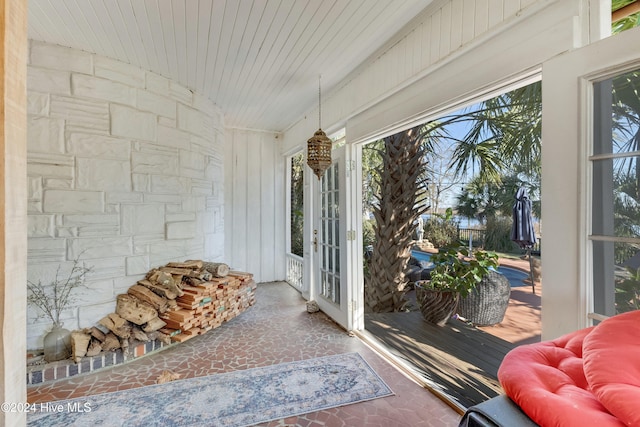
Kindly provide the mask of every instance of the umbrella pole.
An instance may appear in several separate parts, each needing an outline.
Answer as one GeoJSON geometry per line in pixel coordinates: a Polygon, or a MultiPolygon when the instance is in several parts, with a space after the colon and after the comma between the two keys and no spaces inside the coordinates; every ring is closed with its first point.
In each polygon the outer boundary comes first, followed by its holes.
{"type": "Polygon", "coordinates": [[[532,287],[532,291],[535,296],[535,285],[533,273],[533,265],[531,252],[531,248],[527,248],[527,253],[529,261],[530,267],[530,278],[532,287]]]}

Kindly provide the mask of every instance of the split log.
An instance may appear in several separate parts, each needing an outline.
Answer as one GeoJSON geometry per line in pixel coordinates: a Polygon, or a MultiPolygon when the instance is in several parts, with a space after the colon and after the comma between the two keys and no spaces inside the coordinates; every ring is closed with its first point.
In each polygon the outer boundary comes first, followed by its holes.
{"type": "Polygon", "coordinates": [[[199,270],[203,268],[203,261],[199,260],[187,260],[184,262],[171,262],[165,265],[168,267],[184,268],[188,268],[194,270],[199,270]]]}
{"type": "Polygon", "coordinates": [[[72,331],[71,336],[72,353],[71,357],[75,363],[79,363],[82,358],[86,355],[89,344],[91,340],[91,336],[81,331],[72,331]]]}
{"type": "Polygon", "coordinates": [[[215,277],[225,277],[229,274],[230,270],[229,265],[222,263],[204,262],[203,265],[204,269],[210,273],[215,277]]]}
{"type": "Polygon", "coordinates": [[[128,294],[121,294],[117,296],[116,309],[116,314],[129,321],[137,325],[141,325],[158,316],[157,311],[150,305],[128,294]]]}
{"type": "Polygon", "coordinates": [[[182,291],[178,289],[177,290],[171,289],[158,283],[155,283],[149,280],[142,280],[137,282],[138,284],[147,288],[158,295],[166,298],[169,300],[174,300],[177,296],[181,295],[182,291]]]}
{"type": "Polygon", "coordinates": [[[94,326],[90,330],[90,335],[101,343],[105,341],[105,335],[101,330],[94,326]]]}
{"type": "Polygon", "coordinates": [[[120,342],[120,346],[122,349],[123,354],[129,354],[129,340],[124,338],[120,338],[119,340],[120,342]]]}
{"type": "Polygon", "coordinates": [[[95,339],[91,339],[91,340],[86,352],[86,356],[89,357],[98,355],[102,350],[102,346],[100,342],[99,341],[95,339]]]}
{"type": "Polygon", "coordinates": [[[177,294],[177,295],[181,295],[181,290],[180,283],[182,279],[182,276],[176,277],[172,276],[172,274],[162,271],[155,269],[148,272],[147,279],[152,282],[162,286],[177,294]]]}
{"type": "Polygon", "coordinates": [[[128,289],[127,293],[150,305],[159,312],[161,313],[167,310],[167,299],[155,293],[148,288],[141,285],[137,284],[132,286],[128,289]]]}
{"type": "Polygon", "coordinates": [[[103,343],[102,347],[104,351],[112,351],[117,349],[120,348],[120,342],[115,334],[111,332],[110,332],[105,335],[105,339],[103,343]]]}
{"type": "Polygon", "coordinates": [[[193,270],[189,268],[185,268],[169,267],[166,266],[158,268],[161,273],[162,272],[166,273],[170,275],[179,276],[188,276],[192,274],[193,270]]]}
{"type": "Polygon", "coordinates": [[[132,338],[138,341],[145,342],[149,341],[147,334],[146,334],[138,327],[134,326],[132,329],[132,338]]]}
{"type": "Polygon", "coordinates": [[[162,328],[167,324],[157,316],[149,321],[144,325],[143,324],[142,330],[146,333],[152,332],[162,328]]]}
{"type": "Polygon", "coordinates": [[[164,334],[159,331],[153,331],[146,334],[150,341],[156,340],[161,341],[166,341],[166,345],[170,343],[170,337],[169,337],[165,334],[164,334]]]}
{"type": "Polygon", "coordinates": [[[100,320],[99,323],[104,326],[117,336],[121,338],[128,338],[131,333],[131,327],[129,323],[116,313],[112,313],[100,320]]]}

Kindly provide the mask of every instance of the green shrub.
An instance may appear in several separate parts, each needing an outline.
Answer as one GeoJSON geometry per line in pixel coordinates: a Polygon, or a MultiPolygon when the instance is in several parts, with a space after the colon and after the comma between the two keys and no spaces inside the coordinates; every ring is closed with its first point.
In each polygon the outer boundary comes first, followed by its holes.
{"type": "Polygon", "coordinates": [[[458,233],[458,224],[453,219],[432,216],[424,223],[424,238],[428,240],[436,247],[458,246],[459,242],[458,233]]]}
{"type": "Polygon", "coordinates": [[[485,237],[485,248],[492,251],[510,253],[519,253],[520,249],[518,245],[513,242],[510,237],[511,233],[512,221],[511,217],[498,216],[487,218],[485,237]]]}

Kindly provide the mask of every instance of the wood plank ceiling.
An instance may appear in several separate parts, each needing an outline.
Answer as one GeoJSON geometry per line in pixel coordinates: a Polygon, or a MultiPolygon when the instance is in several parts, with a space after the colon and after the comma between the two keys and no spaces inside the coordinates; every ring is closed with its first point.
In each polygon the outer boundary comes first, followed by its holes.
{"type": "Polygon", "coordinates": [[[80,49],[109,57],[161,74],[213,100],[225,113],[225,125],[231,127],[277,131],[283,131],[317,105],[318,76],[322,75],[323,94],[327,92],[383,45],[433,0],[28,0],[28,38],[80,49]]]}

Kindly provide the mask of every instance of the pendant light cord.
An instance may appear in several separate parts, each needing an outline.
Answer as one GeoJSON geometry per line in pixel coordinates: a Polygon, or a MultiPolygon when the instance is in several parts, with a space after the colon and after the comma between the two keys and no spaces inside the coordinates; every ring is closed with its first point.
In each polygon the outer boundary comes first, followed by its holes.
{"type": "Polygon", "coordinates": [[[318,116],[319,114],[319,129],[321,129],[321,75],[319,75],[318,93],[319,103],[318,116]]]}

